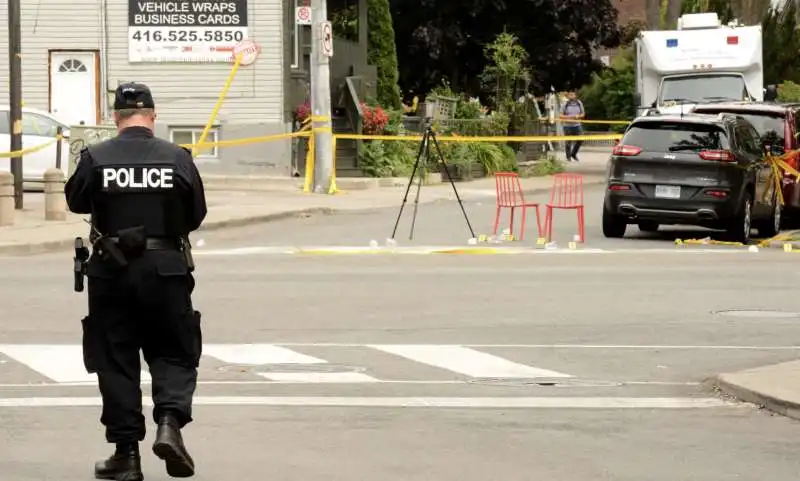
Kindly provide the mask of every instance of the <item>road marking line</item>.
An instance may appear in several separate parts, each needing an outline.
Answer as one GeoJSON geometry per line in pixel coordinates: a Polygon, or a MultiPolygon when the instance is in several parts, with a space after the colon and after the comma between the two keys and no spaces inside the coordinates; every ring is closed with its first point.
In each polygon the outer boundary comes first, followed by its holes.
{"type": "MultiPolygon", "coordinates": [[[[662,398],[610,397],[301,397],[264,397],[256,396],[248,397],[224,396],[210,397],[198,396],[193,399],[193,406],[270,406],[293,407],[377,407],[396,408],[400,407],[441,408],[487,408],[500,409],[504,408],[585,409],[700,409],[741,406],[746,406],[714,398],[662,398]]],[[[91,407],[102,406],[100,397],[19,397],[0,399],[0,408],[63,407],[91,407]]],[[[152,407],[152,400],[143,397],[143,405],[152,407]]]]}
{"type": "MultiPolygon", "coordinates": [[[[96,383],[97,375],[87,373],[83,361],[82,345],[33,345],[17,344],[15,345],[0,345],[0,353],[1,353],[53,380],[60,383],[77,382],[89,382],[96,383]]],[[[151,380],[148,372],[142,370],[141,375],[142,380],[151,380]]]]}
{"type": "MultiPolygon", "coordinates": [[[[611,344],[605,345],[601,344],[595,345],[573,344],[484,344],[462,343],[457,346],[473,348],[511,348],[534,349],[614,349],[637,350],[660,350],[664,349],[677,350],[793,350],[800,350],[800,345],[780,346],[746,346],[724,345],[627,345],[621,344],[617,345],[611,344]]],[[[279,342],[274,345],[296,347],[359,347],[368,346],[373,347],[378,344],[350,343],[301,343],[279,342]]],[[[447,346],[434,344],[415,344],[419,346],[447,346]]]]}
{"type": "Polygon", "coordinates": [[[205,344],[203,348],[203,355],[208,356],[229,364],[257,365],[278,364],[324,364],[328,361],[299,353],[288,348],[271,344],[205,344]]]}
{"type": "Polygon", "coordinates": [[[601,249],[558,249],[548,250],[529,247],[505,246],[464,246],[450,245],[448,246],[409,246],[388,248],[384,247],[340,246],[274,247],[270,246],[207,250],[197,249],[192,250],[195,255],[208,256],[236,256],[259,255],[310,255],[314,256],[325,255],[440,255],[448,254],[477,255],[493,254],[498,255],[525,254],[600,254],[613,252],[601,249]]]}
{"type": "Polygon", "coordinates": [[[554,371],[529,366],[509,361],[505,359],[465,347],[456,345],[370,345],[374,349],[406,358],[413,361],[433,366],[477,378],[563,378],[572,376],[554,371]]]}
{"type": "MultiPolygon", "coordinates": [[[[284,347],[268,344],[211,344],[204,347],[203,354],[226,363],[244,365],[260,366],[274,364],[299,364],[304,365],[327,364],[328,361],[296,352],[284,347]]],[[[264,372],[254,371],[254,374],[278,383],[354,383],[379,382],[379,380],[365,374],[354,372],[264,372]]]]}
{"type": "Polygon", "coordinates": [[[469,246],[447,245],[449,246],[416,246],[378,247],[374,248],[362,246],[310,246],[304,247],[282,246],[257,246],[234,248],[210,249],[206,250],[197,248],[193,250],[194,255],[209,256],[286,255],[420,255],[451,254],[474,255],[499,254],[556,255],[606,254],[753,254],[742,248],[731,249],[703,248],[620,248],[610,249],[581,247],[577,249],[558,248],[554,249],[544,249],[531,246],[491,245],[469,246]]]}
{"type": "MultiPolygon", "coordinates": [[[[374,378],[370,381],[355,380],[351,383],[360,384],[366,382],[385,384],[412,385],[452,385],[475,386],[487,386],[473,380],[385,380],[374,378]]],[[[197,381],[197,385],[206,385],[261,386],[306,384],[306,382],[268,380],[262,381],[201,381],[197,381]]],[[[80,383],[39,383],[35,384],[27,383],[0,383],[0,389],[7,388],[44,388],[53,387],[57,388],[74,387],[96,387],[95,383],[78,382],[80,383]]],[[[623,385],[683,386],[700,386],[704,383],[691,381],[682,382],[660,381],[608,381],[608,382],[623,385]]],[[[608,388],[617,386],[595,386],[562,384],[547,387],[560,388],[608,388]]],[[[142,381],[143,385],[150,384],[150,381],[142,381]]]]}
{"type": "Polygon", "coordinates": [[[382,381],[362,373],[354,372],[323,372],[319,373],[309,372],[289,372],[285,373],[277,372],[257,372],[258,375],[273,381],[271,384],[294,384],[317,383],[378,383],[382,381]]]}

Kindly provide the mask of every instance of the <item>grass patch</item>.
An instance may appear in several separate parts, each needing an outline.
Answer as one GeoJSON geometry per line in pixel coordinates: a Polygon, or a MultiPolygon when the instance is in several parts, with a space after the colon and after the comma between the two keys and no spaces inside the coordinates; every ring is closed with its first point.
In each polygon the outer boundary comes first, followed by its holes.
{"type": "Polygon", "coordinates": [[[539,177],[548,176],[567,171],[566,170],[566,163],[554,157],[549,156],[546,158],[526,166],[521,166],[519,170],[520,177],[526,178],[531,177],[539,177]]]}

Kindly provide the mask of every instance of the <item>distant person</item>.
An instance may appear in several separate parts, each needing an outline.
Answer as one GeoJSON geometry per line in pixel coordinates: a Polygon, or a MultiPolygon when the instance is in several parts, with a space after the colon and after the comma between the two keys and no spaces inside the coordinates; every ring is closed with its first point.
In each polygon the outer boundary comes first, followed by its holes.
{"type": "MultiPolygon", "coordinates": [[[[574,91],[569,91],[567,100],[562,108],[560,118],[563,122],[563,128],[565,136],[579,136],[583,134],[581,123],[578,121],[585,118],[585,112],[584,107],[574,91]]],[[[565,142],[565,150],[567,161],[579,161],[577,154],[583,142],[579,140],[565,142]]]]}

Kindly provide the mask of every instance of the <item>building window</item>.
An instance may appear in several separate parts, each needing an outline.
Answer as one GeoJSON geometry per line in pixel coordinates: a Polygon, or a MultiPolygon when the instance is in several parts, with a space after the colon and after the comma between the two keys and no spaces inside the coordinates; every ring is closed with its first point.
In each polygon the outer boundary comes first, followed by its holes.
{"type": "Polygon", "coordinates": [[[75,59],[68,59],[63,62],[59,67],[58,72],[87,72],[87,66],[79,60],[75,59]]]}
{"type": "MultiPolygon", "coordinates": [[[[193,145],[199,143],[203,129],[201,128],[174,128],[176,129],[171,129],[170,136],[171,141],[180,145],[193,145]]],[[[217,145],[212,147],[203,149],[198,155],[198,158],[218,158],[218,149],[217,145]]],[[[206,138],[206,143],[218,142],[218,133],[216,129],[211,129],[206,138]]]]}

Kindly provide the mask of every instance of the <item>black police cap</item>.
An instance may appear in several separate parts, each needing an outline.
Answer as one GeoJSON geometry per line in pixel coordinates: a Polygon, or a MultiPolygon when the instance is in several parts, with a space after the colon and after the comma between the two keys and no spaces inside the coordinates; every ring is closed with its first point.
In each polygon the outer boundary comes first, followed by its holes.
{"type": "Polygon", "coordinates": [[[132,82],[119,85],[115,91],[114,110],[133,109],[154,109],[155,107],[153,98],[150,89],[146,85],[139,83],[132,82]]]}

